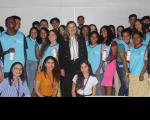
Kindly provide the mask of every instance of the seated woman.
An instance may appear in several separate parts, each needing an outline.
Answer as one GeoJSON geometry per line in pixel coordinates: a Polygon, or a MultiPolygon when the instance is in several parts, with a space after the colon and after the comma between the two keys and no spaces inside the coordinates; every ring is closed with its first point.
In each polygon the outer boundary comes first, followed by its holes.
{"type": "Polygon", "coordinates": [[[42,69],[42,71],[37,73],[36,77],[35,88],[35,92],[38,97],[57,97],[59,88],[59,83],[60,71],[58,63],[56,59],[57,58],[51,57],[53,56],[48,56],[44,61],[42,69]]]}
{"type": "Polygon", "coordinates": [[[24,78],[24,74],[22,73],[24,73],[23,66],[20,62],[15,62],[11,67],[9,74],[9,77],[3,80],[0,84],[0,96],[3,97],[29,97],[31,96],[30,93],[29,89],[27,85],[27,83],[24,78]]]}
{"type": "Polygon", "coordinates": [[[97,78],[94,76],[93,75],[92,69],[90,63],[87,61],[85,60],[81,62],[80,66],[80,70],[78,74],[74,76],[73,80],[72,91],[72,96],[75,97],[80,97],[91,96],[95,96],[96,94],[96,86],[98,82],[97,78]]]}

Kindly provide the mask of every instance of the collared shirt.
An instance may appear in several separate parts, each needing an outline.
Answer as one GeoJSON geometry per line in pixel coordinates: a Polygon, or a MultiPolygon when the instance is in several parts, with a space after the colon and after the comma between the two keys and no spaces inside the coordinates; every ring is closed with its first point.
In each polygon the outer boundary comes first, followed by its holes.
{"type": "Polygon", "coordinates": [[[30,93],[29,89],[25,80],[24,83],[20,78],[19,80],[19,84],[17,88],[16,86],[13,81],[11,86],[7,77],[6,79],[3,80],[0,84],[0,96],[3,97],[30,97],[31,96],[30,93]]]}
{"type": "Polygon", "coordinates": [[[71,56],[71,60],[75,60],[79,58],[79,46],[77,40],[73,37],[71,37],[70,44],[70,50],[71,56]]]}

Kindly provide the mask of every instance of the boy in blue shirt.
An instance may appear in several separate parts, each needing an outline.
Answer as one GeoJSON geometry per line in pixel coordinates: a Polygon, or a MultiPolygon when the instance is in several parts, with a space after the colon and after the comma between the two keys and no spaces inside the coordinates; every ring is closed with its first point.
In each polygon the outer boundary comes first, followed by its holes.
{"type": "Polygon", "coordinates": [[[25,49],[27,49],[27,45],[24,35],[21,33],[16,31],[18,30],[14,29],[16,28],[16,23],[14,18],[12,17],[8,17],[5,22],[5,23],[7,30],[7,31],[3,33],[0,37],[0,56],[3,57],[4,67],[4,74],[5,78],[8,77],[10,68],[13,63],[16,62],[21,62],[24,66],[25,62],[25,49]],[[13,59],[10,59],[12,54],[13,52],[13,59]]]}

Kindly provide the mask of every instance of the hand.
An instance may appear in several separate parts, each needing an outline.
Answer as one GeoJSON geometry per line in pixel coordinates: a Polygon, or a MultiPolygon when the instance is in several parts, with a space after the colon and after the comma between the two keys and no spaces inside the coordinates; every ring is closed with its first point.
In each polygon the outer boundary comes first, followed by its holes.
{"type": "Polygon", "coordinates": [[[126,73],[126,80],[129,81],[129,73],[126,73]]]}
{"type": "Polygon", "coordinates": [[[148,77],[148,82],[150,86],[150,74],[148,77]]]}
{"type": "Polygon", "coordinates": [[[15,52],[15,49],[13,48],[9,48],[8,50],[9,54],[11,52],[15,52]]]}
{"type": "Polygon", "coordinates": [[[62,77],[65,77],[65,71],[66,70],[62,69],[61,68],[60,73],[62,77]]]}
{"type": "Polygon", "coordinates": [[[100,76],[100,71],[99,68],[96,72],[96,76],[98,79],[99,74],[100,76]]]}
{"type": "Polygon", "coordinates": [[[144,79],[144,74],[141,74],[139,78],[140,81],[143,81],[144,79]]]}

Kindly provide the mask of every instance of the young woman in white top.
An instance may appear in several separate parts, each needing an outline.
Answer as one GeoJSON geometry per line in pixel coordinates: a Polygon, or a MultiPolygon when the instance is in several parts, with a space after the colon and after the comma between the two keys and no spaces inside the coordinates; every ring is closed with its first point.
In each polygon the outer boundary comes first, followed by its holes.
{"type": "Polygon", "coordinates": [[[78,74],[74,76],[73,80],[71,81],[73,81],[72,90],[72,96],[75,97],[80,97],[91,96],[95,96],[96,94],[96,86],[98,82],[97,78],[94,76],[93,75],[93,74],[90,63],[87,61],[85,60],[81,62],[80,66],[80,70],[78,74]]]}

